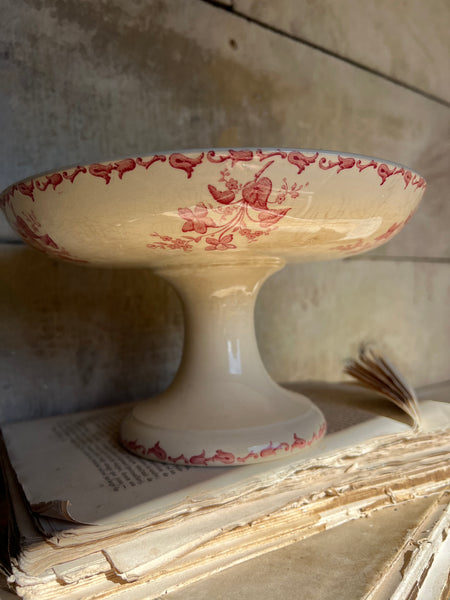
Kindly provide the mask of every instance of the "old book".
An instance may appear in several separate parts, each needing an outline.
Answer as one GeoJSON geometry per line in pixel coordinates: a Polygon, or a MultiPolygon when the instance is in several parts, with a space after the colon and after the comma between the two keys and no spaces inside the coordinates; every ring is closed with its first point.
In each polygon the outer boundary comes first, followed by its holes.
{"type": "Polygon", "coordinates": [[[422,401],[420,426],[414,427],[412,419],[368,392],[363,392],[350,385],[309,384],[301,388],[320,405],[326,416],[330,431],[322,443],[300,455],[287,457],[274,462],[231,469],[184,467],[147,462],[124,451],[117,442],[117,425],[128,407],[117,407],[4,426],[3,466],[10,499],[9,548],[10,564],[4,564],[12,589],[25,598],[95,598],[110,597],[150,599],[248,559],[305,538],[388,505],[441,492],[450,483],[450,405],[440,402],[422,401]]]}
{"type": "Polygon", "coordinates": [[[380,574],[374,585],[362,600],[401,600],[405,599],[428,600],[447,600],[450,592],[450,543],[448,539],[450,531],[450,492],[448,490],[436,498],[424,513],[411,528],[400,547],[380,574]]]}
{"type": "Polygon", "coordinates": [[[347,600],[449,600],[447,582],[450,569],[448,535],[443,542],[439,541],[449,530],[450,511],[448,491],[440,495],[414,499],[372,511],[364,518],[350,521],[272,552],[264,554],[164,596],[168,600],[208,600],[212,598],[238,598],[244,600],[306,597],[310,600],[334,600],[338,597],[347,600]]]}

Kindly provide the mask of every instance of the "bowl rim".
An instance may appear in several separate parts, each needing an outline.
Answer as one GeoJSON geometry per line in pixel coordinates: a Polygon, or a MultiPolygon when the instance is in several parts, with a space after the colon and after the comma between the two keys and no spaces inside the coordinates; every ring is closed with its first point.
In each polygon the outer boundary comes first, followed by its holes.
{"type": "Polygon", "coordinates": [[[417,171],[401,163],[380,157],[343,151],[314,148],[258,146],[212,147],[202,147],[182,148],[144,153],[117,156],[113,158],[87,162],[77,162],[33,173],[27,176],[17,180],[0,190],[0,198],[13,187],[44,176],[58,173],[79,167],[86,168],[92,165],[116,162],[128,159],[147,158],[158,155],[163,156],[169,156],[173,154],[182,154],[186,155],[202,153],[215,152],[213,153],[236,151],[250,151],[254,152],[259,151],[267,153],[274,152],[282,152],[319,153],[324,155],[337,156],[344,156],[350,158],[368,160],[373,160],[377,162],[409,171],[413,175],[419,177],[426,182],[426,179],[417,171]]]}

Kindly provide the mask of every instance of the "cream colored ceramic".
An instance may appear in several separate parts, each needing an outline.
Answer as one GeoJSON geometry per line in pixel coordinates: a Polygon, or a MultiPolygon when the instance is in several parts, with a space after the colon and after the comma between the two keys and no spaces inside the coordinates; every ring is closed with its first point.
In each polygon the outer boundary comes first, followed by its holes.
{"type": "Polygon", "coordinates": [[[326,428],[322,414],[307,398],[282,389],[269,378],[259,357],[253,327],[253,303],[263,281],[287,262],[340,258],[369,250],[387,241],[407,223],[417,206],[426,187],[422,177],[399,165],[366,157],[310,150],[276,149],[217,149],[166,153],[81,166],[40,175],[11,186],[0,197],[7,219],[27,243],[53,257],[95,266],[148,266],[175,285],[183,301],[185,313],[185,345],[183,359],[175,381],[164,394],[138,404],[122,424],[121,439],[128,449],[146,458],[179,464],[218,466],[251,464],[280,457],[303,450],[321,438],[326,428]]]}

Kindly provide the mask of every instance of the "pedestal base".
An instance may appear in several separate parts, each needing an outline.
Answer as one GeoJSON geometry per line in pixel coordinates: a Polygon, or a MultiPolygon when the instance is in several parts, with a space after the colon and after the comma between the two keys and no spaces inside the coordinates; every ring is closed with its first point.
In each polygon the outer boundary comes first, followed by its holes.
{"type": "Polygon", "coordinates": [[[322,414],[307,398],[278,386],[267,373],[258,352],[253,323],[253,309],[256,296],[263,281],[272,273],[283,267],[283,260],[271,257],[255,257],[251,260],[236,259],[231,263],[221,261],[202,265],[169,266],[156,271],[175,286],[182,300],[185,320],[185,334],[183,358],[175,380],[167,391],[152,399],[139,403],[123,422],[121,432],[122,442],[127,449],[150,460],[197,466],[236,466],[275,459],[307,448],[324,434],[326,426],[322,414]]]}
{"type": "Polygon", "coordinates": [[[176,464],[195,466],[238,466],[277,459],[305,450],[322,438],[326,430],[326,423],[320,410],[308,399],[301,395],[279,388],[280,393],[273,405],[279,409],[278,416],[285,414],[286,410],[292,415],[289,419],[278,421],[274,413],[272,422],[266,423],[268,415],[261,409],[261,419],[255,414],[253,420],[256,425],[222,429],[220,417],[216,421],[216,427],[200,428],[170,428],[158,427],[151,423],[152,401],[138,405],[122,422],[121,437],[123,445],[132,452],[147,459],[176,464]]]}

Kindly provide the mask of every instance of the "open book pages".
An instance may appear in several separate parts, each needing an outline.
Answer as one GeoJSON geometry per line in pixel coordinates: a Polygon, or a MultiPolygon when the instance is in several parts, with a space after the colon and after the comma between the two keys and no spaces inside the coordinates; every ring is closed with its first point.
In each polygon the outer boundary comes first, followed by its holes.
{"type": "Polygon", "coordinates": [[[121,598],[151,598],[239,562],[363,515],[381,506],[439,492],[450,483],[450,404],[430,401],[421,402],[422,426],[418,432],[400,420],[403,413],[351,385],[311,384],[300,386],[323,409],[331,432],[320,445],[292,458],[233,469],[182,467],[148,462],[125,452],[117,442],[117,424],[128,407],[117,407],[2,427],[7,450],[3,456],[11,502],[14,526],[10,536],[16,547],[12,560],[10,581],[24,598],[69,598],[100,597],[120,591],[121,598]],[[375,416],[389,410],[390,417],[375,416]]]}
{"type": "MultiPolygon", "coordinates": [[[[74,544],[80,532],[96,539],[112,527],[130,529],[196,512],[206,506],[215,506],[241,498],[255,490],[261,491],[303,475],[310,466],[330,467],[339,463],[349,446],[355,448],[354,455],[363,455],[392,441],[399,443],[418,440],[417,435],[409,426],[391,418],[381,417],[374,421],[372,413],[390,411],[390,417],[401,418],[401,413],[395,414],[389,405],[380,405],[379,400],[347,385],[310,385],[307,391],[326,413],[329,434],[324,441],[301,454],[288,457],[272,462],[230,469],[216,468],[203,469],[144,461],[123,450],[118,443],[117,434],[119,422],[130,407],[124,406],[7,425],[2,428],[9,458],[38,524],[45,534],[58,540],[59,545],[74,544]],[[90,524],[89,528],[80,528],[80,524],[90,524]]],[[[448,427],[448,406],[440,403],[426,411],[422,436],[448,427]]]]}
{"type": "Polygon", "coordinates": [[[415,391],[409,383],[387,358],[377,354],[366,346],[362,346],[360,351],[358,360],[349,360],[344,371],[353,377],[364,387],[379,393],[392,401],[398,407],[411,417],[415,427],[420,427],[421,421],[420,412],[415,391]]]}

